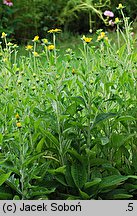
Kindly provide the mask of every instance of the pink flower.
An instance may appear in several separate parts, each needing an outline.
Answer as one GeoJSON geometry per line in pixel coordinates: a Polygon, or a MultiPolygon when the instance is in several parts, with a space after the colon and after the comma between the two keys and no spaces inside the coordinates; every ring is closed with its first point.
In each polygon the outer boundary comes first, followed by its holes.
{"type": "Polygon", "coordinates": [[[107,11],[107,9],[104,13],[105,16],[110,17],[114,17],[114,13],[111,11],[107,11]]]}
{"type": "Polygon", "coordinates": [[[109,20],[109,24],[110,26],[114,26],[114,22],[111,20],[109,20]]]}
{"type": "Polygon", "coordinates": [[[3,0],[3,4],[7,5],[8,6],[13,6],[13,2],[10,0],[3,0]]]}

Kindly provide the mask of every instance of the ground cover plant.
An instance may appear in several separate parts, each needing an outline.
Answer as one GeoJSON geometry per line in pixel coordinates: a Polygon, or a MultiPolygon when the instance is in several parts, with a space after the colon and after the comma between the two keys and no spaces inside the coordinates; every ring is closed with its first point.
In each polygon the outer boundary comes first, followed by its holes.
{"type": "Polygon", "coordinates": [[[112,12],[106,10],[106,24],[110,23],[115,26],[117,34],[117,40],[115,44],[111,42],[109,35],[101,29],[97,31],[96,35],[93,40],[91,36],[83,36],[80,40],[81,45],[77,53],[69,47],[65,50],[58,49],[57,37],[61,34],[61,29],[52,29],[47,32],[46,38],[40,38],[37,34],[32,41],[25,47],[26,51],[26,55],[18,57],[18,46],[8,39],[7,35],[4,31],[1,36],[0,59],[0,66],[1,70],[0,77],[0,199],[103,199],[136,199],[137,187],[137,135],[136,131],[137,125],[137,91],[136,87],[137,71],[137,54],[135,48],[136,38],[132,31],[131,24],[123,12],[124,7],[120,4],[117,9],[121,14],[121,18],[115,18],[112,12]],[[124,30],[120,27],[124,25],[124,30]],[[123,38],[122,44],[120,38],[123,38]]]}

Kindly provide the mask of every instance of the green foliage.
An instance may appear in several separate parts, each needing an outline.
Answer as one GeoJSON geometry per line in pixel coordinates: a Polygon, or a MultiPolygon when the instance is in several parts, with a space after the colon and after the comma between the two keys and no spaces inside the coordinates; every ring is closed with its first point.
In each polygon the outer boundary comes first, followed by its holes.
{"type": "Polygon", "coordinates": [[[123,22],[127,28],[123,33],[117,23],[117,31],[125,41],[121,43],[117,33],[117,44],[112,44],[108,34],[99,29],[94,39],[84,36],[78,39],[81,45],[77,53],[71,49],[63,50],[56,42],[56,38],[60,30],[56,29],[51,34],[51,41],[44,42],[37,37],[31,42],[32,46],[28,45],[24,51],[25,55],[18,56],[18,49],[17,45],[7,42],[8,38],[5,32],[1,38],[2,42],[0,49],[0,64],[1,68],[0,79],[0,172],[0,199],[56,199],[105,199],[127,199],[136,197],[137,187],[137,136],[136,132],[137,124],[137,110],[136,105],[137,101],[136,80],[137,76],[136,71],[136,60],[135,41],[131,34],[130,24],[123,15],[123,22]]]}
{"type": "MultiPolygon", "coordinates": [[[[77,23],[81,16],[83,15],[86,17],[88,17],[88,19],[86,19],[87,24],[88,22],[88,30],[91,29],[92,31],[92,20],[94,23],[96,18],[97,20],[97,16],[104,21],[103,14],[102,16],[102,11],[107,4],[108,6],[110,2],[109,0],[99,1],[98,2],[93,0],[87,0],[83,1],[79,0],[75,1],[73,0],[69,0],[64,8],[60,17],[59,18],[61,23],[71,22],[71,24],[75,22],[77,23]]],[[[82,26],[84,29],[84,25],[82,25],[81,29],[82,31],[82,26]]],[[[73,26],[73,28],[76,28],[76,26],[73,26]]]]}
{"type": "Polygon", "coordinates": [[[13,34],[15,29],[16,23],[17,25],[16,20],[13,20],[14,13],[16,12],[16,9],[11,7],[7,7],[7,6],[1,3],[0,12],[0,32],[1,34],[4,30],[5,31],[9,34],[13,34]]]}

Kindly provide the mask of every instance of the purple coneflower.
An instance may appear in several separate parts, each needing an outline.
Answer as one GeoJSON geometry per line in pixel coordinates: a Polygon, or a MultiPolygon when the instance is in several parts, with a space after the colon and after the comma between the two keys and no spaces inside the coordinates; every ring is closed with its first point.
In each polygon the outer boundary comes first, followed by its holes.
{"type": "Polygon", "coordinates": [[[114,17],[114,13],[111,11],[106,10],[104,13],[105,16],[110,17],[114,17]]]}
{"type": "Polygon", "coordinates": [[[3,4],[7,5],[8,6],[13,6],[13,2],[10,0],[3,0],[3,4]]]}

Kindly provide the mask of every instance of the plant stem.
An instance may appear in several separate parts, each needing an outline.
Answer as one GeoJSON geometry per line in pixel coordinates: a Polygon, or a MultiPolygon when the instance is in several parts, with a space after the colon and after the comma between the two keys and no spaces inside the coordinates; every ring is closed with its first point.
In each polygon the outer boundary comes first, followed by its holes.
{"type": "Polygon", "coordinates": [[[117,31],[116,29],[117,34],[117,38],[118,46],[118,50],[120,47],[120,42],[119,29],[119,24],[117,24],[117,31]]]}
{"type": "Polygon", "coordinates": [[[57,58],[56,47],[56,37],[54,32],[53,34],[53,38],[54,52],[54,60],[55,66],[57,62],[57,58]]]}

